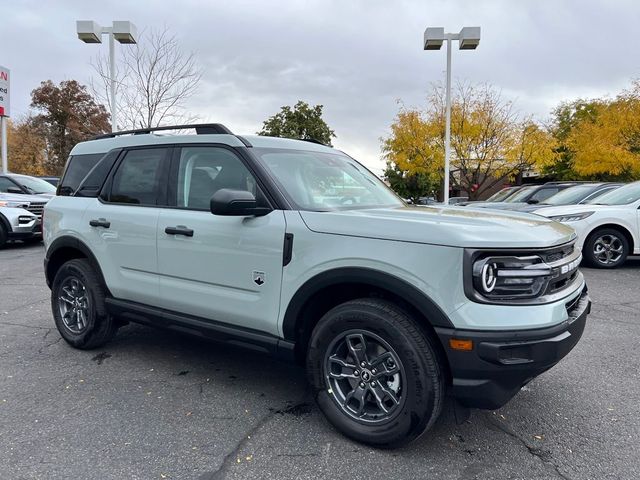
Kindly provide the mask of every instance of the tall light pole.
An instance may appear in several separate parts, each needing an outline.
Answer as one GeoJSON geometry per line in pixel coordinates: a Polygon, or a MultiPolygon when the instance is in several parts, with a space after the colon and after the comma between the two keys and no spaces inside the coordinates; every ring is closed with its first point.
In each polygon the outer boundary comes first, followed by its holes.
{"type": "Polygon", "coordinates": [[[102,43],[102,35],[109,35],[109,54],[111,115],[112,132],[117,131],[117,124],[116,120],[117,114],[116,87],[115,68],[115,40],[122,44],[135,44],[137,29],[135,25],[128,21],[113,21],[112,27],[103,27],[93,21],[77,21],[76,24],[78,38],[86,43],[102,43]]]}
{"type": "Polygon", "coordinates": [[[446,108],[445,131],[445,154],[443,202],[448,205],[449,197],[450,153],[451,106],[451,44],[452,40],[459,40],[459,49],[463,50],[470,49],[476,49],[480,41],[480,27],[465,27],[458,33],[445,33],[443,27],[430,27],[425,30],[424,37],[424,50],[439,50],[446,39],[447,45],[446,91],[445,96],[446,108]]]}

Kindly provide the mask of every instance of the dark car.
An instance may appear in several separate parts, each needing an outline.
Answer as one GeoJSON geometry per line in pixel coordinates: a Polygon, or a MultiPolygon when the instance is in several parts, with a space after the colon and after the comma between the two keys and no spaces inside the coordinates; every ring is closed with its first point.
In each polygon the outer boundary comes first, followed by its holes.
{"type": "Polygon", "coordinates": [[[54,196],[56,192],[56,188],[50,183],[42,179],[26,175],[8,173],[0,175],[0,193],[24,194],[31,195],[42,195],[50,197],[54,196]]]}
{"type": "Polygon", "coordinates": [[[526,212],[533,212],[541,208],[549,206],[575,205],[589,202],[603,194],[616,189],[624,184],[618,183],[595,183],[593,184],[580,184],[563,190],[559,192],[540,203],[534,204],[514,204],[513,208],[508,209],[526,212]]]}
{"type": "Polygon", "coordinates": [[[60,179],[59,177],[51,176],[41,176],[39,177],[38,177],[54,186],[55,187],[57,187],[58,184],[60,179]]]}

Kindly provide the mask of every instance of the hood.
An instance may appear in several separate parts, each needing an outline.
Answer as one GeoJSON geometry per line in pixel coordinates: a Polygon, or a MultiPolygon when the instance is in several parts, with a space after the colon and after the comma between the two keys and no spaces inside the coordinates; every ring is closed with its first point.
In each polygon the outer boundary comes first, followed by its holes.
{"type": "Polygon", "coordinates": [[[13,202],[36,203],[47,203],[52,197],[41,195],[18,194],[6,193],[0,193],[0,200],[12,201],[13,202]]]}
{"type": "Polygon", "coordinates": [[[479,205],[473,204],[468,206],[473,207],[489,208],[492,209],[507,210],[522,211],[522,209],[533,205],[526,202],[483,202],[479,205]]]}
{"type": "Polygon", "coordinates": [[[565,243],[576,237],[571,227],[537,216],[524,213],[484,210],[477,210],[469,208],[424,206],[321,212],[300,211],[301,215],[308,228],[314,232],[448,246],[475,248],[533,248],[548,247],[565,243]]]}
{"type": "Polygon", "coordinates": [[[578,205],[569,205],[550,207],[542,208],[535,210],[535,214],[547,217],[570,214],[597,211],[620,208],[620,205],[606,205],[584,204],[580,204],[578,205]]]}
{"type": "MultiPolygon", "coordinates": [[[[522,211],[523,208],[531,206],[535,207],[538,204],[531,204],[527,202],[478,202],[467,205],[473,208],[477,207],[482,208],[487,208],[503,210],[515,210],[522,211]]],[[[540,206],[536,207],[540,209],[540,206]]]]}

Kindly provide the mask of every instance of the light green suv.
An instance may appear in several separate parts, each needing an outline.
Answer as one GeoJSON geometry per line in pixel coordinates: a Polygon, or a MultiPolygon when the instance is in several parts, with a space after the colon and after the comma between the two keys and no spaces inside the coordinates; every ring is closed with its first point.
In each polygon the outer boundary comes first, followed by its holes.
{"type": "Polygon", "coordinates": [[[503,405],[534,377],[553,366],[574,347],[582,335],[590,304],[571,227],[528,214],[452,208],[408,206],[362,165],[344,153],[313,142],[255,136],[236,136],[220,124],[170,127],[195,130],[196,135],[165,135],[162,128],[115,133],[74,146],[56,197],[49,202],[44,213],[45,269],[55,322],[63,339],[76,348],[94,348],[110,340],[119,326],[129,321],[188,332],[271,354],[305,365],[318,405],[329,421],[347,436],[372,445],[394,447],[416,438],[434,423],[448,394],[461,406],[495,409],[503,405]]]}

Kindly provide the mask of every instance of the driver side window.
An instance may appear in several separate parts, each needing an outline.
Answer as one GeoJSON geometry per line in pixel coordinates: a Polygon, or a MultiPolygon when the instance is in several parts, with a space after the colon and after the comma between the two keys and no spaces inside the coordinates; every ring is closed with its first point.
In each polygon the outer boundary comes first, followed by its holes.
{"type": "Polygon", "coordinates": [[[176,207],[198,210],[209,210],[211,197],[220,189],[231,189],[249,191],[256,196],[256,184],[255,179],[239,158],[233,153],[226,149],[218,147],[182,147],[178,167],[178,183],[176,191],[176,207]]]}
{"type": "Polygon", "coordinates": [[[8,193],[10,187],[11,188],[19,188],[12,181],[7,178],[1,176],[0,181],[0,192],[3,193],[8,193]]]}

